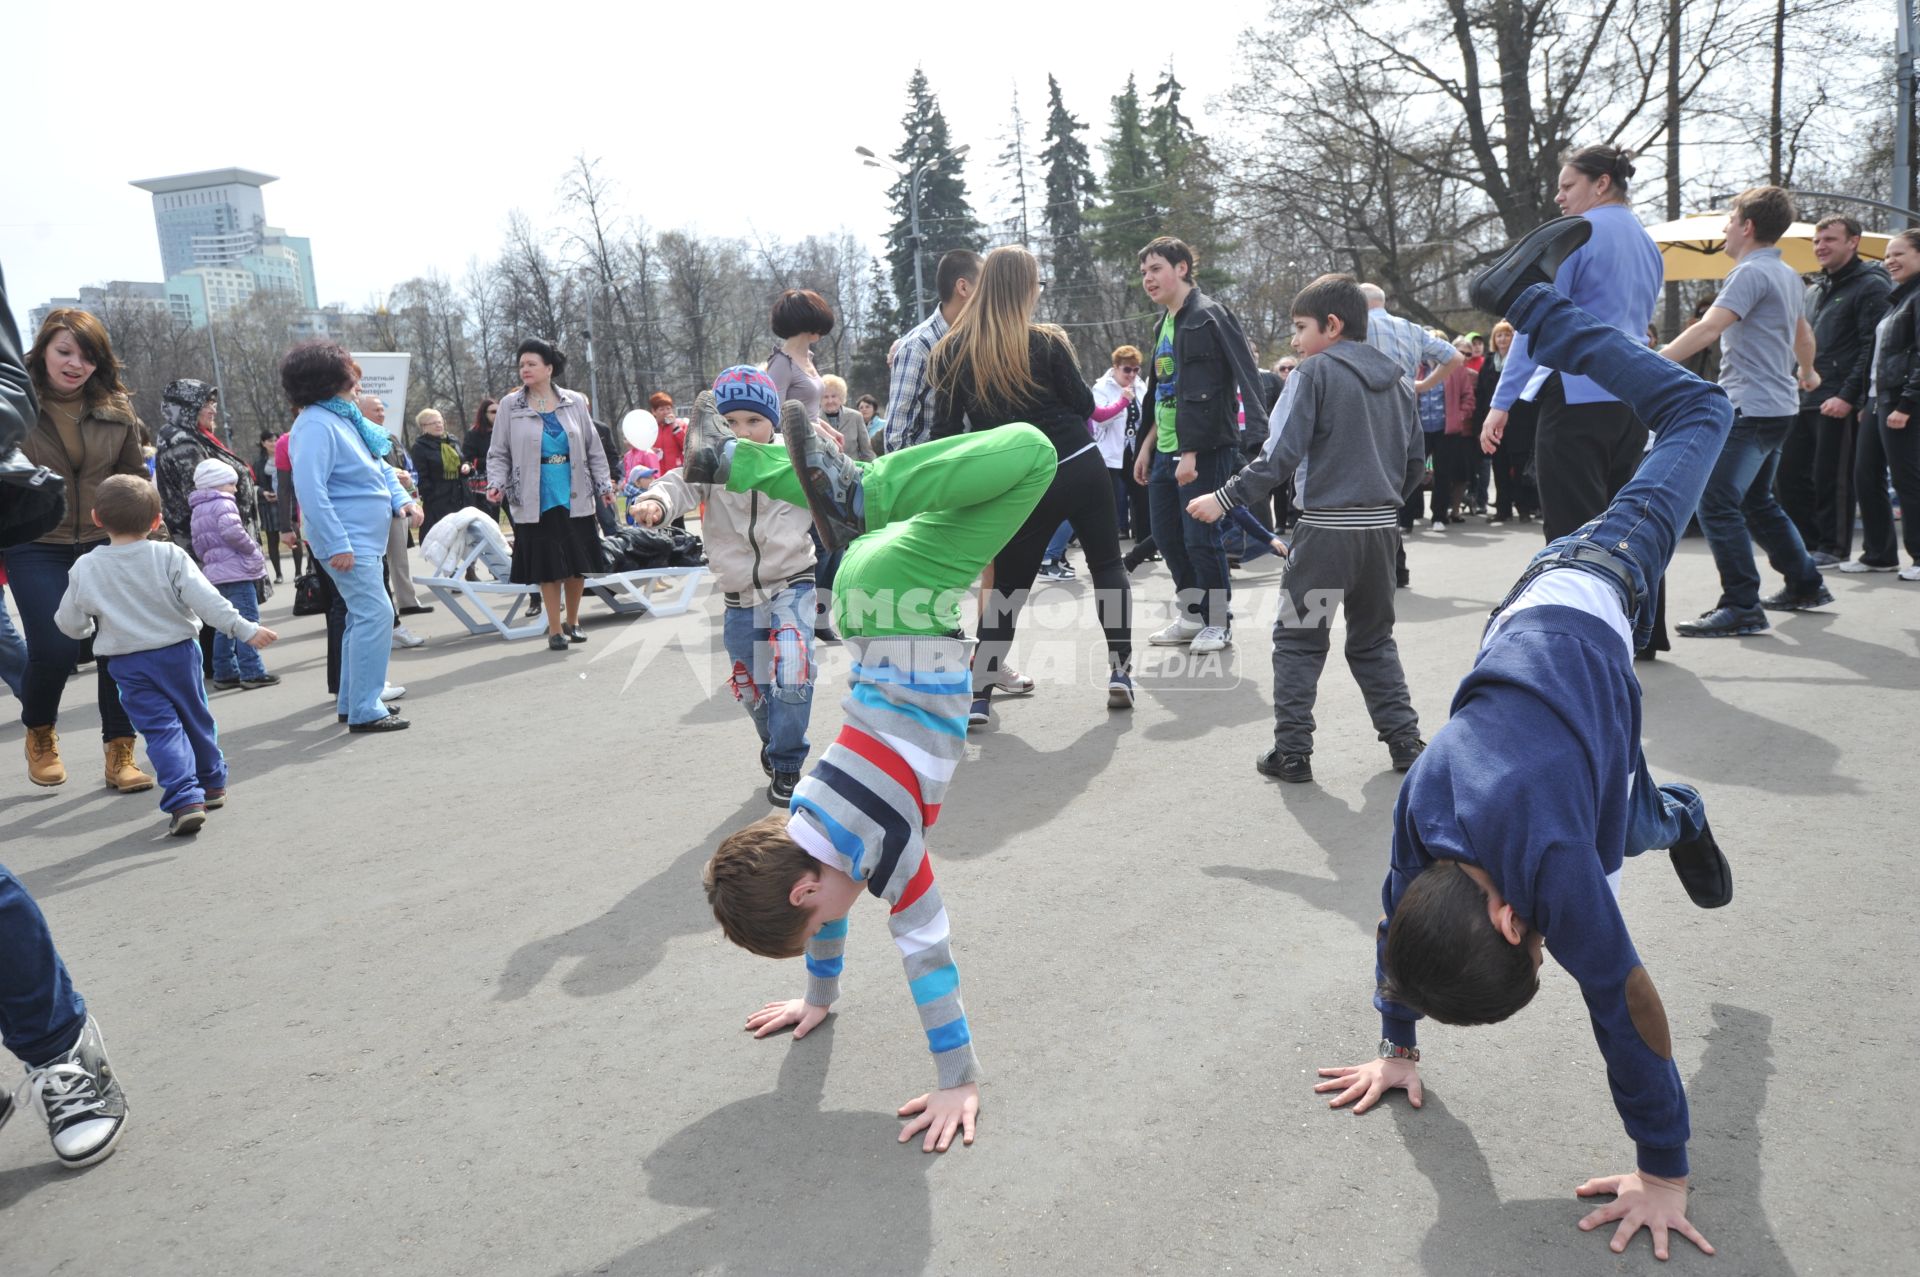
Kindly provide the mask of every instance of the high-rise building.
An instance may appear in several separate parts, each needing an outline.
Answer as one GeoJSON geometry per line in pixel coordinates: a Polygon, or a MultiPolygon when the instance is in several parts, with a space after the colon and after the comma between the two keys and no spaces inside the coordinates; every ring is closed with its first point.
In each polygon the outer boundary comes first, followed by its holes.
{"type": "Polygon", "coordinates": [[[261,188],[277,177],[236,167],[134,181],[130,184],[151,194],[168,295],[177,314],[200,326],[259,292],[281,292],[309,310],[318,306],[309,241],[267,224],[261,188]]]}

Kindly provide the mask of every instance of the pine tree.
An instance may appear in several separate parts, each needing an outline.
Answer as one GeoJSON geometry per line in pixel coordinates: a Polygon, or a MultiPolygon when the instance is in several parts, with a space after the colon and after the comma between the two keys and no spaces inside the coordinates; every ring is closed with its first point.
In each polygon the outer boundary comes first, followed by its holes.
{"type": "Polygon", "coordinates": [[[923,70],[917,67],[908,84],[909,105],[902,122],[906,138],[892,156],[901,173],[889,191],[896,218],[886,237],[896,305],[895,324],[900,333],[913,326],[936,302],[934,279],[936,264],[944,253],[955,248],[981,248],[985,234],[970,205],[960,157],[951,146],[948,126],[923,70]],[[917,305],[914,296],[915,246],[912,241],[911,176],[916,169],[921,170],[919,215],[922,241],[919,248],[925,295],[917,305]]]}
{"type": "Polygon", "coordinates": [[[1102,146],[1106,158],[1105,203],[1092,213],[1094,251],[1100,262],[1111,270],[1133,272],[1138,248],[1161,233],[1164,211],[1158,199],[1167,181],[1148,144],[1147,128],[1134,78],[1130,75],[1121,94],[1111,99],[1112,113],[1108,136],[1102,146]]]}
{"type": "Polygon", "coordinates": [[[1231,279],[1221,265],[1229,248],[1217,211],[1216,168],[1209,145],[1180,107],[1183,90],[1170,62],[1153,92],[1145,123],[1146,142],[1166,189],[1160,193],[1164,214],[1159,233],[1177,236],[1193,248],[1199,263],[1195,279],[1206,291],[1220,291],[1231,279]]]}
{"type": "Polygon", "coordinates": [[[1081,322],[1096,311],[1097,281],[1092,246],[1085,231],[1098,188],[1086,144],[1076,135],[1089,127],[1066,110],[1057,80],[1049,74],[1049,114],[1041,160],[1044,170],[1045,203],[1043,213],[1051,281],[1046,299],[1053,317],[1063,323],[1081,322]]]}
{"type": "Polygon", "coordinates": [[[1010,213],[1002,224],[1011,241],[1031,249],[1029,156],[1025,144],[1025,127],[1016,85],[1013,91],[1011,118],[1006,144],[996,162],[996,167],[1004,174],[1009,190],[1006,201],[1010,213]]]}

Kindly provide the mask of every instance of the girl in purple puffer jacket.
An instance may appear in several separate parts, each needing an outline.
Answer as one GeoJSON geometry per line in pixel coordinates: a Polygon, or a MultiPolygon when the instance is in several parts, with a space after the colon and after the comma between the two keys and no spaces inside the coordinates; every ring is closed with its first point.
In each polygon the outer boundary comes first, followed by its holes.
{"type": "MultiPolygon", "coordinates": [[[[244,618],[258,622],[258,583],[265,579],[266,559],[262,549],[248,533],[236,503],[237,471],[225,461],[210,458],[199,463],[193,473],[194,488],[189,498],[193,552],[207,578],[244,618]]],[[[249,689],[273,685],[281,681],[267,670],[257,649],[216,633],[213,650],[213,685],[214,690],[249,689]]]]}

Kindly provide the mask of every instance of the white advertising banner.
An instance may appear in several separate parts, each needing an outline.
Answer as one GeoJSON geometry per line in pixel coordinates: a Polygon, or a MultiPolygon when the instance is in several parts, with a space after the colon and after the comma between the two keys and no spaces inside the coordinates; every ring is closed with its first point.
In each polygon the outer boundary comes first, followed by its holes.
{"type": "Polygon", "coordinates": [[[379,398],[386,406],[386,429],[404,447],[411,435],[407,428],[407,395],[411,355],[407,353],[355,353],[351,356],[362,369],[361,393],[379,398]]]}

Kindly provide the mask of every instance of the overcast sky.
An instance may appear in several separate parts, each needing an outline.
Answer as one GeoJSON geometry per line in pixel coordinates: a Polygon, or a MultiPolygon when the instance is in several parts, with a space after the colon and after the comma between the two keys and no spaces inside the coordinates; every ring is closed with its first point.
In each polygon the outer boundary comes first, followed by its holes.
{"type": "Polygon", "coordinates": [[[1269,8],[1265,0],[1112,0],[1086,5],[1046,0],[989,0],[940,6],[860,0],[824,5],[681,2],[428,5],[411,0],[284,6],[181,0],[97,0],[82,7],[21,3],[6,17],[8,94],[21,127],[0,193],[0,259],[15,314],[89,283],[162,278],[149,196],[128,181],[233,165],[278,176],[263,192],[269,221],[311,239],[320,299],[359,307],[397,282],[436,269],[457,278],[471,258],[495,253],[510,209],[557,225],[557,185],[575,153],[599,157],[624,209],[656,227],[793,238],[845,228],[876,240],[888,222],[883,192],[891,177],[860,165],[855,145],[885,154],[900,143],[907,77],[923,64],[959,143],[972,145],[967,176],[979,210],[998,183],[986,165],[999,151],[1015,85],[1036,136],[1044,127],[1047,73],[1059,78],[1068,107],[1088,123],[1097,166],[1111,98],[1133,71],[1147,92],[1171,53],[1196,119],[1242,75],[1235,42],[1269,8]]]}

